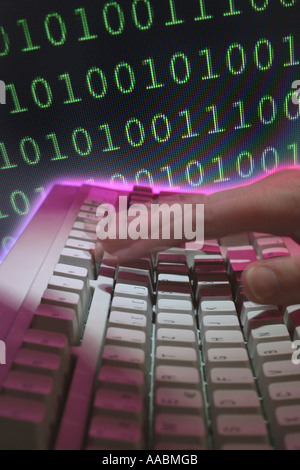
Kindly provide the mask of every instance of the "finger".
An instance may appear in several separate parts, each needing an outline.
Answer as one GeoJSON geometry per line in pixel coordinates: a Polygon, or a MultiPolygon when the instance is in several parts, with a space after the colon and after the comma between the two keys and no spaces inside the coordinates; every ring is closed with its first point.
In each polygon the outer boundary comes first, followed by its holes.
{"type": "Polygon", "coordinates": [[[207,198],[205,206],[205,236],[214,238],[241,232],[250,231],[256,231],[269,233],[273,233],[277,235],[293,235],[298,228],[298,221],[300,217],[300,170],[285,170],[273,174],[252,184],[231,190],[212,194],[207,198]]]}
{"type": "Polygon", "coordinates": [[[255,263],[247,268],[244,272],[242,277],[242,281],[246,296],[252,301],[262,304],[287,305],[300,303],[300,257],[285,257],[276,259],[266,260],[255,263]]]}

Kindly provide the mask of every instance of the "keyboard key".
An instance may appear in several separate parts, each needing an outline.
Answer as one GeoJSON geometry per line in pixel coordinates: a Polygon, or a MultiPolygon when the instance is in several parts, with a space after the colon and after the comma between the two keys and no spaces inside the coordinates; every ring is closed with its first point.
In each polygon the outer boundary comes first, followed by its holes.
{"type": "Polygon", "coordinates": [[[193,306],[190,300],[181,300],[163,299],[159,299],[157,303],[157,313],[173,312],[176,313],[186,313],[193,314],[193,306]]]}
{"type": "Polygon", "coordinates": [[[285,436],[291,434],[299,432],[300,426],[300,404],[296,404],[298,405],[282,406],[278,407],[275,411],[275,415],[274,420],[272,423],[272,432],[277,448],[283,448],[284,444],[285,436]]]}
{"type": "Polygon", "coordinates": [[[88,434],[88,445],[105,445],[105,448],[110,445],[117,446],[121,446],[118,448],[125,450],[143,450],[143,444],[142,429],[140,424],[137,420],[122,418],[114,418],[103,416],[94,416],[91,421],[90,428],[88,434]]]}
{"type": "Polygon", "coordinates": [[[206,361],[207,355],[208,350],[212,348],[220,350],[227,348],[235,349],[236,348],[245,348],[243,335],[242,335],[241,331],[231,330],[233,331],[227,330],[222,331],[221,329],[219,330],[210,330],[206,331],[203,337],[202,342],[203,340],[202,350],[203,360],[206,361]]]}
{"type": "Polygon", "coordinates": [[[247,348],[225,348],[221,349],[217,348],[212,348],[207,351],[207,357],[205,366],[207,370],[217,367],[219,368],[222,367],[250,367],[250,363],[246,349],[247,348]]]}
{"type": "Polygon", "coordinates": [[[139,348],[133,348],[114,345],[109,344],[105,346],[102,355],[102,363],[108,365],[113,365],[119,367],[125,366],[126,367],[135,367],[144,370],[146,369],[145,358],[145,354],[143,350],[139,348]]]}
{"type": "Polygon", "coordinates": [[[145,350],[150,345],[146,345],[146,336],[144,332],[136,330],[123,328],[110,327],[107,329],[106,340],[106,344],[117,344],[121,346],[139,347],[145,350]]]}
{"type": "Polygon", "coordinates": [[[165,386],[168,384],[174,387],[181,387],[186,386],[198,388],[200,383],[200,376],[198,368],[190,367],[183,367],[167,365],[158,365],[155,370],[155,379],[157,387],[161,386],[165,386]]]}
{"type": "Polygon", "coordinates": [[[244,326],[244,333],[248,339],[252,330],[264,326],[268,325],[283,324],[283,314],[277,309],[270,310],[260,310],[252,311],[247,314],[244,326]]]}
{"type": "Polygon", "coordinates": [[[287,450],[300,450],[300,433],[296,433],[292,434],[289,434],[285,436],[284,441],[284,449],[287,450]]]}
{"type": "Polygon", "coordinates": [[[64,363],[66,368],[68,368],[70,361],[70,355],[68,339],[64,334],[30,328],[26,332],[23,338],[23,348],[36,349],[40,351],[53,353],[59,355],[64,363]]]}
{"type": "Polygon", "coordinates": [[[296,328],[300,326],[300,305],[291,305],[293,306],[289,306],[285,309],[284,316],[284,323],[285,323],[292,338],[294,334],[296,329],[296,328]]]}
{"type": "Polygon", "coordinates": [[[188,415],[182,414],[160,413],[155,416],[155,438],[163,438],[166,440],[180,439],[184,442],[198,443],[200,445],[206,445],[206,430],[203,418],[199,416],[188,415]]]}
{"type": "Polygon", "coordinates": [[[144,403],[143,398],[140,394],[132,392],[128,392],[110,389],[102,389],[97,391],[94,403],[93,414],[96,415],[104,415],[112,417],[124,417],[137,419],[139,422],[143,422],[144,408],[143,410],[144,403]]]}
{"type": "Polygon", "coordinates": [[[256,389],[256,388],[251,368],[227,368],[212,368],[207,375],[207,378],[209,393],[212,394],[214,390],[218,390],[243,389],[256,389]]]}
{"type": "Polygon", "coordinates": [[[111,312],[109,320],[109,326],[118,327],[122,325],[126,328],[139,329],[143,330],[145,333],[149,330],[150,326],[146,316],[143,314],[124,312],[115,310],[111,312]]]}
{"type": "Polygon", "coordinates": [[[194,330],[195,326],[195,321],[193,315],[189,314],[171,313],[159,313],[156,317],[156,322],[157,326],[168,327],[181,328],[185,328],[194,330]]]}
{"type": "Polygon", "coordinates": [[[225,414],[219,416],[216,421],[215,432],[215,437],[218,448],[226,442],[228,443],[241,444],[246,441],[248,443],[252,440],[253,444],[257,443],[260,444],[269,444],[268,434],[266,424],[261,414],[255,415],[235,415],[225,414]]]}
{"type": "Polygon", "coordinates": [[[155,404],[157,412],[165,412],[173,411],[197,414],[200,414],[204,416],[204,403],[202,393],[198,390],[191,389],[187,388],[182,388],[160,387],[156,389],[155,398],[155,404]]]}
{"type": "Polygon", "coordinates": [[[98,238],[94,229],[94,233],[86,231],[79,230],[73,229],[70,233],[70,238],[74,240],[74,239],[83,241],[90,242],[94,243],[98,241],[98,238]]]}
{"type": "Polygon", "coordinates": [[[199,318],[200,330],[202,339],[207,330],[219,330],[225,331],[229,330],[240,331],[240,326],[239,321],[236,315],[204,315],[199,318]]]}
{"type": "Polygon", "coordinates": [[[231,315],[237,315],[234,303],[230,300],[204,300],[200,302],[199,309],[199,316],[212,314],[213,315],[221,315],[223,314],[228,316],[231,315]]]}
{"type": "Polygon", "coordinates": [[[283,406],[296,405],[300,403],[300,377],[298,381],[294,381],[278,383],[271,383],[268,388],[268,392],[265,398],[265,405],[268,412],[273,414],[278,406],[283,406]]]}
{"type": "Polygon", "coordinates": [[[285,382],[290,381],[294,381],[300,379],[300,365],[294,365],[291,359],[289,360],[273,362],[265,362],[263,365],[261,374],[258,378],[258,382],[263,395],[264,397],[267,393],[268,386],[272,383],[285,382]]]}
{"type": "Polygon", "coordinates": [[[83,311],[82,306],[80,301],[80,297],[77,293],[65,292],[59,290],[51,289],[47,289],[44,293],[42,297],[42,304],[51,305],[65,308],[74,310],[76,314],[78,320],[78,324],[81,325],[84,320],[85,320],[86,312],[83,311]]]}
{"type": "Polygon", "coordinates": [[[81,326],[79,329],[78,320],[76,315],[75,310],[68,308],[55,306],[53,305],[41,304],[38,308],[33,318],[32,327],[36,329],[44,330],[64,334],[68,339],[70,345],[74,345],[77,344],[80,338],[80,334],[81,326]]]}
{"type": "Polygon", "coordinates": [[[158,328],[156,335],[156,342],[157,346],[161,345],[163,346],[170,345],[177,346],[185,346],[188,344],[196,349],[198,346],[198,341],[195,332],[192,330],[173,328],[158,328]]]}
{"type": "Polygon", "coordinates": [[[272,361],[276,364],[277,361],[282,361],[286,360],[291,359],[292,349],[292,341],[279,341],[277,342],[267,342],[258,344],[256,350],[254,354],[252,363],[255,371],[256,375],[259,375],[261,371],[264,362],[272,361]]]}
{"type": "Polygon", "coordinates": [[[105,365],[101,367],[98,381],[98,385],[99,389],[106,388],[117,387],[115,386],[124,388],[124,390],[129,391],[137,392],[143,395],[144,389],[144,381],[145,383],[144,375],[142,371],[138,369],[122,367],[108,366],[105,365]]]}
{"type": "Polygon", "coordinates": [[[257,392],[254,390],[250,390],[233,389],[229,390],[215,390],[210,398],[212,410],[212,414],[214,418],[221,414],[241,414],[245,413],[254,414],[259,414],[261,411],[261,404],[257,392]]]}
{"type": "Polygon", "coordinates": [[[50,433],[45,404],[39,401],[25,399],[2,394],[0,397],[0,436],[1,434],[0,447],[1,450],[44,450],[48,448],[50,443],[50,433]]]}
{"type": "Polygon", "coordinates": [[[88,251],[70,248],[63,248],[60,256],[59,263],[74,266],[81,267],[87,269],[89,278],[94,280],[95,276],[95,271],[92,256],[88,251]]]}
{"type": "Polygon", "coordinates": [[[185,347],[163,346],[157,346],[155,355],[156,359],[156,365],[167,363],[165,362],[170,363],[174,365],[178,364],[179,366],[185,362],[192,366],[197,366],[199,358],[194,348],[185,347]]]}
{"type": "Polygon", "coordinates": [[[268,259],[281,257],[285,257],[290,256],[290,253],[288,249],[280,247],[281,248],[272,247],[274,248],[270,248],[264,249],[262,251],[262,258],[264,259],[268,259]]]}
{"type": "Polygon", "coordinates": [[[116,310],[121,311],[135,313],[142,313],[146,315],[150,314],[150,305],[145,300],[138,298],[129,298],[123,297],[116,295],[114,295],[111,307],[116,310]]]}
{"type": "Polygon", "coordinates": [[[276,325],[268,325],[260,327],[251,331],[248,341],[248,351],[251,357],[253,357],[256,351],[257,345],[263,343],[274,341],[289,341],[290,337],[286,326],[282,324],[276,325]]]}

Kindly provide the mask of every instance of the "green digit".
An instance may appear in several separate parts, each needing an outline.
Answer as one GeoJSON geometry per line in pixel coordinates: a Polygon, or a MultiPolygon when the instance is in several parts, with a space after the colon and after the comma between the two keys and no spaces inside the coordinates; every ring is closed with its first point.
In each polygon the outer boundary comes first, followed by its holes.
{"type": "Polygon", "coordinates": [[[170,165],[166,165],[165,167],[161,167],[160,170],[161,172],[165,172],[167,173],[168,183],[170,188],[173,188],[173,182],[172,171],[170,165]]]}
{"type": "Polygon", "coordinates": [[[26,163],[30,165],[35,165],[39,163],[40,159],[40,150],[38,145],[34,139],[30,137],[25,137],[21,140],[20,145],[20,150],[23,158],[26,163]],[[32,159],[27,155],[26,146],[26,144],[30,144],[33,150],[33,155],[32,159]]]}
{"type": "Polygon", "coordinates": [[[253,126],[250,124],[246,124],[245,121],[244,105],[243,101],[239,100],[238,102],[233,103],[233,107],[238,107],[239,109],[240,124],[237,126],[235,126],[235,130],[239,130],[249,128],[253,126]]]}
{"type": "Polygon", "coordinates": [[[16,90],[15,86],[12,82],[12,84],[7,84],[6,87],[6,92],[8,89],[11,93],[13,101],[14,107],[14,109],[9,113],[14,114],[28,111],[28,108],[22,108],[20,104],[16,90]]]}
{"type": "Polygon", "coordinates": [[[238,10],[236,10],[235,5],[235,0],[229,0],[229,11],[222,14],[225,16],[233,16],[238,15],[242,13],[242,11],[238,10]]]}
{"type": "Polygon", "coordinates": [[[145,30],[150,29],[153,23],[153,10],[149,0],[134,0],[132,4],[132,16],[136,27],[140,30],[145,30]],[[141,2],[146,6],[148,15],[148,19],[147,24],[143,25],[139,20],[137,16],[137,5],[140,1],[141,2]]]}
{"type": "Polygon", "coordinates": [[[279,161],[279,157],[278,153],[276,149],[272,147],[269,147],[265,149],[262,155],[262,167],[265,172],[272,172],[278,167],[279,161]],[[274,164],[272,168],[267,168],[266,163],[266,156],[268,153],[272,153],[274,157],[274,164]]]}
{"type": "Polygon", "coordinates": [[[107,146],[104,150],[103,148],[103,152],[114,151],[119,150],[120,148],[113,145],[110,129],[108,124],[106,123],[104,124],[99,126],[99,129],[105,131],[107,142],[107,146]]]}
{"type": "Polygon", "coordinates": [[[199,21],[208,20],[213,18],[213,15],[207,15],[206,12],[205,4],[205,0],[199,0],[200,8],[200,12],[201,12],[200,16],[195,18],[195,21],[199,21]]]}
{"type": "Polygon", "coordinates": [[[66,40],[67,33],[66,26],[61,16],[57,13],[51,13],[46,16],[44,23],[45,28],[48,40],[54,46],[60,46],[64,44],[66,40]],[[50,22],[53,19],[57,20],[58,24],[60,28],[61,36],[59,40],[56,40],[51,33],[49,26],[50,22]]]}
{"type": "Polygon", "coordinates": [[[202,80],[206,80],[219,78],[221,76],[213,73],[212,66],[211,52],[210,49],[205,49],[198,52],[200,56],[205,55],[207,65],[208,73],[206,76],[202,76],[202,80]]]}
{"type": "Polygon", "coordinates": [[[114,176],[113,174],[110,180],[111,184],[117,179],[120,179],[125,186],[127,183],[125,176],[119,173],[115,173],[114,176]]]}
{"type": "Polygon", "coordinates": [[[204,174],[202,166],[198,161],[193,160],[188,163],[186,167],[185,174],[187,180],[190,186],[196,187],[201,185],[203,182],[204,178],[204,174]],[[199,173],[198,181],[193,181],[192,177],[191,176],[191,169],[195,170],[194,169],[196,168],[199,173]]]}
{"type": "Polygon", "coordinates": [[[183,135],[182,138],[182,139],[189,138],[198,137],[199,135],[198,133],[194,133],[192,130],[192,128],[190,112],[189,110],[184,110],[179,113],[179,116],[184,116],[186,120],[187,130],[187,134],[183,135]]]}
{"type": "Polygon", "coordinates": [[[128,120],[126,124],[125,128],[127,139],[130,145],[134,147],[139,147],[143,145],[145,137],[145,133],[144,128],[142,124],[138,119],[134,118],[133,118],[129,120],[128,120]],[[138,129],[139,135],[139,139],[137,142],[132,139],[131,134],[131,128],[132,124],[135,124],[138,129]]]}
{"type": "Polygon", "coordinates": [[[245,70],[246,66],[246,57],[244,49],[240,44],[236,43],[233,44],[228,47],[227,51],[226,60],[227,66],[231,74],[236,75],[242,74],[245,70]],[[237,50],[240,54],[241,60],[241,64],[239,69],[235,68],[233,68],[231,59],[233,50],[237,50]]]}
{"type": "Polygon", "coordinates": [[[293,115],[291,114],[288,105],[290,101],[291,103],[291,99],[294,94],[294,91],[292,91],[288,93],[285,99],[284,106],[284,111],[287,118],[287,119],[291,120],[295,120],[299,119],[300,115],[300,99],[298,106],[293,105],[292,109],[298,109],[298,110],[297,114],[293,115]]]}
{"type": "Polygon", "coordinates": [[[110,2],[105,5],[103,11],[103,16],[106,29],[111,35],[118,35],[122,33],[124,29],[125,23],[124,13],[123,12],[120,6],[117,2],[110,2]],[[117,29],[113,29],[109,23],[108,18],[108,12],[111,7],[115,8],[119,18],[119,28],[117,29]]]}
{"type": "Polygon", "coordinates": [[[2,239],[2,248],[7,252],[12,248],[16,241],[15,238],[14,238],[10,236],[7,236],[2,239]]]}
{"type": "Polygon", "coordinates": [[[152,124],[151,129],[152,127],[152,133],[156,141],[160,143],[164,143],[168,141],[170,139],[171,133],[171,126],[167,117],[163,114],[158,114],[154,116],[152,120],[152,124]],[[156,129],[156,123],[158,119],[162,120],[165,124],[166,132],[164,137],[159,136],[156,129]]]}
{"type": "Polygon", "coordinates": [[[46,136],[46,139],[49,140],[51,139],[52,141],[55,152],[55,156],[53,157],[52,157],[51,161],[55,161],[67,159],[69,157],[66,155],[62,155],[60,149],[58,142],[57,137],[55,133],[51,133],[46,136]]]}
{"type": "Polygon", "coordinates": [[[259,70],[264,71],[269,70],[272,66],[274,58],[274,51],[272,46],[270,42],[266,39],[261,39],[256,43],[254,51],[254,60],[256,65],[259,70]],[[264,44],[267,46],[269,55],[269,59],[266,65],[262,65],[260,60],[259,57],[259,51],[262,44],[264,44]]]}
{"type": "Polygon", "coordinates": [[[125,94],[130,93],[134,90],[135,84],[135,76],[133,70],[129,64],[124,62],[121,62],[116,66],[115,71],[115,80],[118,88],[121,93],[125,94]],[[120,82],[120,71],[121,69],[126,70],[128,71],[130,84],[128,88],[125,88],[120,82]]]}
{"type": "Polygon", "coordinates": [[[149,170],[144,169],[140,169],[136,174],[135,179],[137,184],[141,184],[139,179],[141,175],[146,175],[147,178],[150,186],[153,187],[154,183],[153,178],[149,170]]]}
{"type": "Polygon", "coordinates": [[[9,159],[4,142],[0,142],[0,151],[3,158],[4,164],[4,166],[0,167],[0,170],[3,170],[15,168],[18,166],[16,164],[12,164],[9,159]]]}
{"type": "Polygon", "coordinates": [[[171,26],[180,24],[184,23],[184,20],[180,19],[178,19],[174,0],[169,0],[170,11],[171,15],[171,21],[166,22],[165,25],[167,26],[171,26]]]}
{"type": "Polygon", "coordinates": [[[0,212],[0,220],[5,219],[9,217],[10,216],[6,214],[2,214],[1,210],[0,212]]]}
{"type": "Polygon", "coordinates": [[[146,87],[147,90],[160,88],[165,86],[164,84],[160,83],[158,83],[156,75],[156,71],[155,69],[154,62],[153,58],[149,58],[142,61],[143,66],[144,65],[149,65],[151,76],[152,84],[147,86],[146,87]]]}
{"type": "Polygon", "coordinates": [[[107,92],[107,81],[105,75],[101,69],[94,67],[90,69],[89,69],[87,73],[86,78],[87,83],[90,94],[95,98],[99,99],[104,98],[107,92]],[[102,89],[101,93],[97,93],[92,86],[91,80],[93,74],[97,74],[100,78],[102,87],[102,89]]]}
{"type": "Polygon", "coordinates": [[[49,83],[44,79],[40,77],[38,77],[32,82],[31,86],[31,90],[34,101],[38,107],[43,108],[47,108],[51,106],[52,102],[52,92],[49,83]],[[44,104],[40,99],[37,94],[37,85],[42,85],[45,91],[47,100],[44,104]]]}
{"type": "Polygon", "coordinates": [[[292,35],[290,35],[282,38],[284,43],[287,42],[289,43],[289,52],[290,58],[289,62],[284,63],[284,67],[295,66],[299,65],[299,60],[295,60],[295,53],[294,40],[294,36],[292,35]]]}
{"type": "Polygon", "coordinates": [[[297,0],[292,0],[289,2],[286,0],[280,0],[280,3],[285,7],[290,7],[295,6],[297,0]]]}
{"type": "Polygon", "coordinates": [[[298,164],[298,144],[296,143],[294,143],[292,144],[287,147],[289,149],[287,150],[292,150],[293,152],[293,162],[294,166],[297,166],[298,164]]]}
{"type": "Polygon", "coordinates": [[[256,5],[256,1],[255,0],[251,0],[251,4],[253,9],[256,11],[263,11],[267,9],[268,5],[268,0],[265,0],[263,4],[260,7],[256,5]]]}
{"type": "Polygon", "coordinates": [[[222,157],[218,156],[218,157],[213,159],[212,162],[213,163],[217,163],[218,167],[219,178],[215,180],[214,179],[214,183],[219,183],[223,182],[230,181],[230,178],[228,177],[224,177],[224,170],[223,161],[222,157]]]}
{"type": "Polygon", "coordinates": [[[0,35],[2,35],[3,40],[4,48],[2,52],[0,52],[0,57],[3,56],[7,55],[9,52],[9,38],[4,29],[1,25],[0,27],[0,35]]]}
{"type": "Polygon", "coordinates": [[[11,194],[10,199],[13,210],[20,216],[23,216],[28,214],[30,209],[30,204],[28,198],[24,193],[23,191],[16,190],[11,194]],[[19,203],[17,206],[16,199],[18,196],[24,204],[24,209],[20,208],[19,203]]]}
{"type": "Polygon", "coordinates": [[[258,108],[258,113],[260,121],[265,125],[269,125],[273,123],[275,121],[277,114],[277,106],[275,101],[273,97],[266,95],[260,100],[258,108]],[[263,114],[263,109],[266,102],[268,102],[271,106],[271,110],[270,117],[268,120],[263,114]]]}
{"type": "Polygon", "coordinates": [[[216,105],[212,105],[212,106],[206,108],[207,113],[208,112],[212,112],[213,116],[214,125],[214,129],[207,132],[210,134],[216,134],[221,133],[226,131],[226,129],[222,128],[219,127],[219,125],[218,114],[216,105]]]}
{"type": "Polygon", "coordinates": [[[78,37],[78,41],[83,41],[95,39],[99,36],[95,35],[91,35],[89,29],[88,23],[86,15],[85,8],[79,8],[74,10],[75,15],[80,15],[81,20],[84,34],[84,36],[79,38],[78,37]]]}
{"type": "Polygon", "coordinates": [[[254,169],[254,163],[252,155],[248,152],[244,151],[239,154],[238,159],[237,157],[236,167],[238,174],[241,178],[247,178],[251,176],[252,176],[254,169]],[[243,163],[244,168],[247,164],[246,162],[242,162],[242,158],[243,160],[245,156],[246,158],[249,166],[248,173],[244,172],[242,168],[241,169],[241,164],[243,163]]]}
{"type": "Polygon", "coordinates": [[[66,84],[68,95],[68,99],[64,101],[64,104],[71,104],[79,102],[83,101],[82,100],[82,98],[75,98],[72,85],[71,82],[69,73],[67,73],[59,75],[58,79],[60,80],[64,80],[66,84]]]}
{"type": "Polygon", "coordinates": [[[40,46],[35,46],[33,45],[31,37],[26,19],[20,19],[22,20],[18,20],[17,23],[18,26],[22,26],[25,37],[26,43],[26,47],[22,49],[22,52],[28,52],[41,49],[40,48],[40,46]]]}
{"type": "Polygon", "coordinates": [[[75,129],[72,135],[72,140],[74,148],[77,153],[82,156],[86,156],[90,154],[92,149],[92,143],[91,138],[87,131],[85,129],[81,128],[76,128],[78,129],[75,129]],[[86,144],[86,148],[87,149],[83,150],[79,147],[78,141],[78,134],[84,138],[86,144]]]}
{"type": "Polygon", "coordinates": [[[186,83],[189,81],[190,77],[191,70],[191,66],[185,54],[178,52],[173,55],[171,59],[171,63],[170,68],[172,77],[175,82],[176,83],[181,85],[186,83]],[[184,62],[185,70],[185,76],[182,78],[178,77],[175,70],[175,62],[176,64],[178,58],[182,59],[183,64],[184,62]]]}

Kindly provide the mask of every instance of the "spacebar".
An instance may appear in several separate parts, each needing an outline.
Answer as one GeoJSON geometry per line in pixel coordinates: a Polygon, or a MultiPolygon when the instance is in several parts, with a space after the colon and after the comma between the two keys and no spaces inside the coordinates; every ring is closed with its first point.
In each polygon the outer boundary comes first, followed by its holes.
{"type": "Polygon", "coordinates": [[[90,407],[97,368],[99,358],[106,332],[106,326],[111,300],[111,295],[113,284],[113,279],[104,277],[99,277],[95,284],[96,285],[83,339],[83,344],[79,347],[74,349],[78,357],[64,412],[55,446],[55,450],[80,450],[83,445],[84,435],[90,407]]]}

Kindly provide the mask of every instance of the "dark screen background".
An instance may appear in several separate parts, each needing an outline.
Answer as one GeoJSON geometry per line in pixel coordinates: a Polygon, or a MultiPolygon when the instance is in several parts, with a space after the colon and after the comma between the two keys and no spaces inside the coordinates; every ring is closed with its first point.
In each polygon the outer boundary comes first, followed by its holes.
{"type": "Polygon", "coordinates": [[[249,183],[253,179],[282,167],[298,165],[299,151],[299,107],[292,103],[292,83],[299,79],[300,41],[299,23],[300,5],[298,0],[205,0],[120,0],[116,2],[80,0],[0,0],[0,79],[6,83],[6,104],[0,107],[0,260],[5,256],[19,230],[50,185],[59,180],[95,181],[110,184],[150,184],[155,186],[203,191],[249,183]]]}

